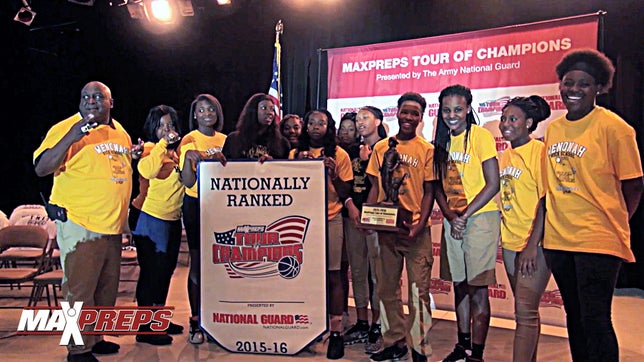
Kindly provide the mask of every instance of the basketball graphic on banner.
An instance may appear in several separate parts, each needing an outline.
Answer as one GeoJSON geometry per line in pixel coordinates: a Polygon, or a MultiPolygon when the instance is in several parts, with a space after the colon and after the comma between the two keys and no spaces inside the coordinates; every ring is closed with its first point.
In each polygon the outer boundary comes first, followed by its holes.
{"type": "Polygon", "coordinates": [[[300,264],[296,258],[292,256],[284,256],[278,263],[278,270],[281,276],[286,279],[291,279],[295,277],[299,274],[300,270],[300,264]]]}

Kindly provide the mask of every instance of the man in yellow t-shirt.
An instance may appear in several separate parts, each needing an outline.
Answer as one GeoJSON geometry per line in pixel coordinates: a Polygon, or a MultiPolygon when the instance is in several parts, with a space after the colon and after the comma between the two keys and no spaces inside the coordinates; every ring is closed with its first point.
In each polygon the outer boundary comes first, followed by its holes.
{"type": "MultiPolygon", "coordinates": [[[[111,118],[110,112],[113,102],[110,89],[101,82],[93,81],[85,85],[81,92],[79,112],[53,126],[33,155],[36,174],[41,177],[53,174],[54,180],[48,208],[49,217],[56,220],[57,239],[61,254],[61,263],[64,271],[63,293],[68,302],[82,301],[84,306],[114,306],[116,299],[119,281],[122,235],[126,222],[132,184],[131,158],[133,152],[140,153],[140,144],[133,148],[130,136],[117,121],[111,118]]],[[[68,345],[68,361],[87,361],[96,360],[92,353],[101,354],[115,353],[120,348],[118,344],[106,341],[99,335],[82,334],[83,345],[68,345]]]]}

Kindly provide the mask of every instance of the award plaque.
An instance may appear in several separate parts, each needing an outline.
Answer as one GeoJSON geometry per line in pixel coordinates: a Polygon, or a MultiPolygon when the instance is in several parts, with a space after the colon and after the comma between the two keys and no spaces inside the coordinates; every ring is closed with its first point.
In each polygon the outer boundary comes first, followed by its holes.
{"type": "Polygon", "coordinates": [[[381,178],[381,185],[385,195],[385,199],[379,203],[373,204],[363,204],[360,220],[360,228],[401,233],[406,235],[410,230],[403,222],[411,223],[413,217],[412,212],[404,208],[399,205],[399,189],[404,184],[404,180],[410,175],[406,173],[399,177],[395,177],[394,173],[401,165],[401,158],[396,149],[398,142],[395,138],[391,137],[388,142],[389,148],[384,154],[383,159],[383,163],[380,170],[381,178]]]}

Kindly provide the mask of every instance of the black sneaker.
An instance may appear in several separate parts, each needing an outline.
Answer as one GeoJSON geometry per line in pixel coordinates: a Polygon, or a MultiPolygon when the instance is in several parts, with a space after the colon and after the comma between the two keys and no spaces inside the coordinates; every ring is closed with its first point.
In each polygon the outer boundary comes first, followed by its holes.
{"type": "Polygon", "coordinates": [[[454,350],[447,356],[443,359],[443,362],[450,362],[465,361],[466,358],[471,354],[471,350],[467,350],[462,346],[460,344],[456,344],[454,350]]]}
{"type": "Polygon", "coordinates": [[[147,343],[153,345],[168,345],[172,343],[173,338],[167,334],[143,334],[136,336],[136,341],[142,343],[147,343]]]}
{"type": "Polygon", "coordinates": [[[465,362],[484,362],[484,361],[481,357],[480,359],[478,358],[473,357],[469,356],[467,358],[466,356],[465,362]]]}
{"type": "Polygon", "coordinates": [[[200,329],[198,321],[190,319],[189,322],[189,342],[192,344],[203,344],[204,342],[204,335],[202,330],[200,329]]]}
{"type": "Polygon", "coordinates": [[[91,353],[93,352],[84,352],[86,353],[78,354],[68,354],[67,357],[67,361],[70,362],[98,362],[98,359],[91,353]]]}
{"type": "Polygon", "coordinates": [[[370,354],[376,353],[381,351],[383,347],[383,339],[381,331],[381,325],[373,323],[371,326],[368,333],[368,338],[367,342],[365,346],[365,353],[370,354]]]}
{"type": "Polygon", "coordinates": [[[342,334],[341,336],[339,332],[332,332],[329,338],[329,341],[327,349],[327,359],[333,360],[342,358],[344,355],[344,346],[342,334]]]}
{"type": "Polygon", "coordinates": [[[172,335],[182,334],[184,327],[180,325],[171,322],[166,330],[166,332],[167,334],[172,335]]]}
{"type": "Polygon", "coordinates": [[[91,352],[95,354],[113,354],[118,352],[121,346],[115,343],[103,340],[102,340],[93,345],[91,352]]]}
{"type": "Polygon", "coordinates": [[[412,347],[412,361],[415,362],[426,362],[428,361],[427,357],[423,354],[419,353],[415,350],[412,347]]]}
{"type": "Polygon", "coordinates": [[[343,336],[343,340],[345,345],[350,345],[358,343],[363,343],[367,342],[369,334],[369,327],[368,323],[359,321],[358,323],[353,326],[348,330],[347,330],[343,336]]]}
{"type": "Polygon", "coordinates": [[[385,348],[380,352],[372,354],[369,358],[373,361],[400,361],[408,359],[408,350],[407,346],[400,347],[396,344],[385,348]]]}

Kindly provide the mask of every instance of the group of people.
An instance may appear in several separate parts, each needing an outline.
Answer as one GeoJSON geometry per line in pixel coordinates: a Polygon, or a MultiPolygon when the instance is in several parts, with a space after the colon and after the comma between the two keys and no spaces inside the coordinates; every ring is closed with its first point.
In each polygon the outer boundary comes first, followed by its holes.
{"type": "MultiPolygon", "coordinates": [[[[189,342],[197,345],[205,341],[199,324],[201,240],[196,168],[203,159],[216,159],[225,166],[228,160],[322,159],[326,171],[327,193],[327,280],[329,324],[327,359],[342,359],[346,344],[363,343],[372,361],[425,360],[432,354],[429,331],[431,327],[430,284],[433,261],[429,218],[435,202],[444,216],[441,240],[440,278],[453,282],[458,333],[456,346],[443,361],[482,361],[491,318],[487,287],[496,283],[495,264],[499,240],[502,247],[504,264],[515,298],[516,325],[512,361],[535,361],[540,330],[539,302],[552,272],[562,294],[573,361],[618,361],[618,346],[611,320],[611,302],[621,262],[633,262],[628,222],[639,204],[643,188],[642,168],[633,128],[613,112],[595,104],[596,96],[610,90],[614,69],[610,60],[599,51],[582,49],[567,53],[556,67],[561,98],[568,112],[547,125],[543,142],[530,136],[540,122],[551,116],[547,101],[537,95],[512,98],[503,108],[499,128],[511,146],[498,161],[494,136],[478,124],[469,87],[451,84],[440,92],[435,138],[430,142],[418,134],[428,104],[422,95],[409,91],[398,98],[398,133],[388,137],[381,109],[369,105],[342,116],[338,124],[326,109],[311,110],[302,117],[288,113],[278,124],[273,100],[262,92],[248,98],[233,133],[221,133],[224,121],[221,103],[211,94],[199,94],[189,107],[189,132],[183,135],[176,110],[164,104],[151,108],[144,126],[145,139],[135,143],[110,113],[113,102],[108,86],[92,81],[82,89],[78,113],[52,127],[33,156],[38,176],[55,175],[48,207],[61,211],[55,216],[64,274],[63,291],[68,302],[82,301],[87,305],[114,306],[119,279],[121,236],[127,217],[141,265],[136,294],[138,306],[164,306],[177,259],[184,226],[191,260],[187,288],[190,305],[189,342]],[[392,146],[400,156],[394,172],[400,181],[396,202],[411,215],[399,231],[372,230],[360,222],[363,204],[377,204],[387,198],[382,178],[392,146]],[[342,316],[347,307],[347,263],[350,269],[357,322],[343,333],[342,316]],[[405,316],[399,289],[403,264],[407,271],[409,315],[405,316]],[[132,175],[139,173],[139,191],[131,201],[132,175]]],[[[83,334],[84,345],[69,345],[68,361],[97,361],[93,354],[117,353],[119,346],[97,335],[83,334]]],[[[171,323],[165,334],[137,334],[136,341],[158,345],[171,344],[173,334],[182,334],[183,326],[171,323]]],[[[139,330],[150,332],[149,324],[139,330]]]]}

